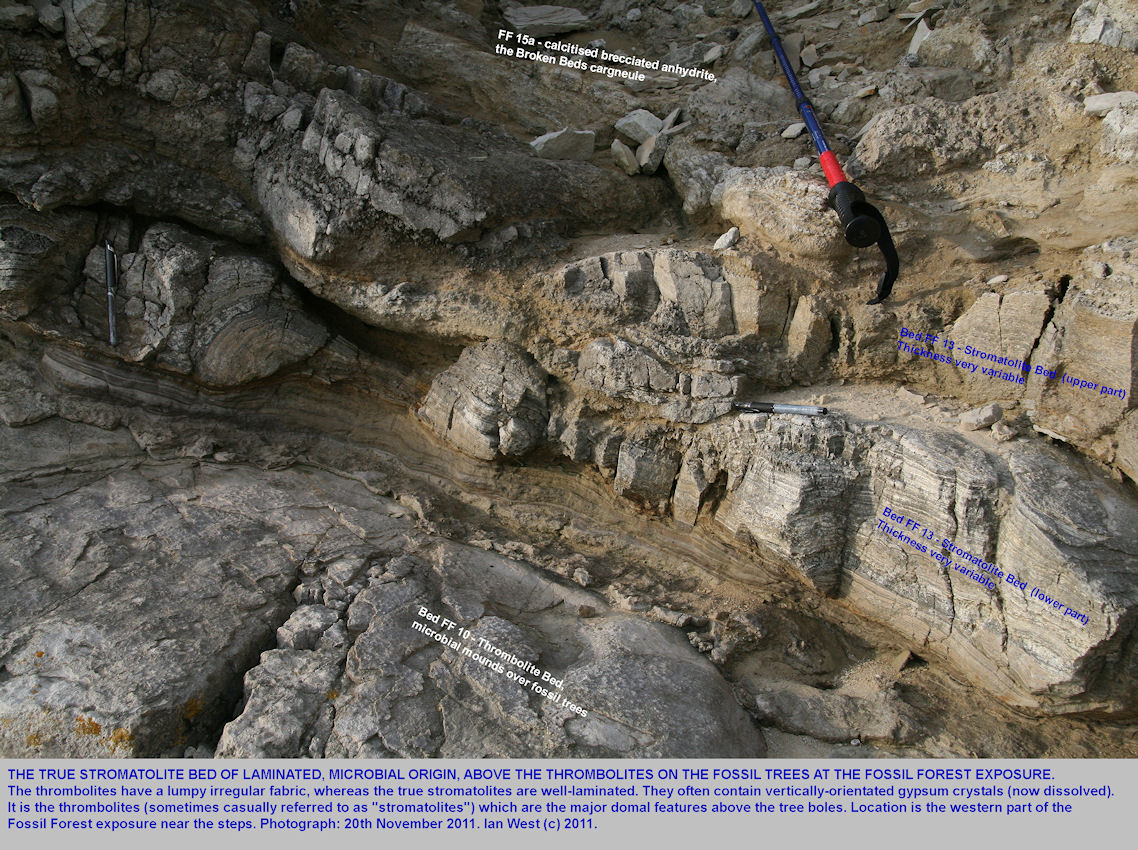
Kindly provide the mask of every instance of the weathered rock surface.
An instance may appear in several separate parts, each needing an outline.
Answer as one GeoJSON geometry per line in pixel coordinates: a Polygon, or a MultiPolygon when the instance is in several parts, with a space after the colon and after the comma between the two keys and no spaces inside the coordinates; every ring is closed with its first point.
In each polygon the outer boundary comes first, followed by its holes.
{"type": "MultiPolygon", "coordinates": [[[[197,237],[174,225],[153,225],[142,234],[138,251],[121,253],[116,315],[117,353],[128,361],[153,363],[158,366],[194,376],[204,383],[229,387],[269,376],[282,367],[308,358],[329,338],[326,329],[306,315],[298,299],[280,279],[279,269],[252,255],[228,252],[221,244],[197,237]]],[[[85,279],[79,305],[79,320],[99,339],[107,335],[105,262],[103,246],[95,246],[87,256],[84,271],[85,279]]]]}
{"type": "Polygon", "coordinates": [[[643,143],[663,130],[664,121],[647,110],[638,109],[623,117],[614,124],[615,130],[622,134],[636,144],[643,143]]]}
{"type": "MultiPolygon", "coordinates": [[[[13,483],[13,471],[5,474],[4,591],[2,662],[6,678],[0,686],[0,744],[7,756],[155,756],[202,741],[230,710],[230,693],[289,607],[288,591],[305,552],[276,545],[282,522],[280,481],[182,462],[154,465],[142,462],[120,442],[120,461],[109,469],[68,458],[68,443],[98,442],[106,452],[106,436],[93,437],[90,427],[45,422],[29,445],[24,433],[2,429],[6,456],[38,464],[67,462],[74,471],[60,471],[30,487],[13,483]],[[28,531],[46,524],[71,529],[69,536],[37,540],[28,531]]],[[[328,506],[314,522],[330,529],[339,523],[328,506]]]]}
{"type": "Polygon", "coordinates": [[[61,294],[74,282],[74,270],[81,261],[78,252],[95,241],[95,216],[85,211],[70,209],[39,216],[18,204],[9,202],[0,206],[0,315],[13,319],[23,318],[43,302],[61,294]]]}
{"type": "Polygon", "coordinates": [[[402,505],[373,495],[357,481],[308,467],[269,471],[187,459],[150,462],[128,438],[57,420],[17,431],[5,428],[4,589],[0,741],[5,754],[112,756],[169,754],[200,743],[226,714],[246,669],[244,711],[224,729],[219,756],[448,755],[758,756],[763,753],[762,737],[733,699],[726,683],[675,629],[609,610],[595,595],[551,580],[529,565],[419,532],[402,505]],[[453,615],[476,634],[564,679],[565,695],[588,712],[587,718],[552,702],[410,629],[421,605],[453,615]],[[74,540],[38,541],[28,531],[48,523],[76,529],[74,540]],[[46,466],[65,460],[70,465],[30,486],[19,482],[31,464],[46,466]],[[581,621],[572,612],[587,602],[599,615],[581,621]],[[694,684],[677,703],[675,681],[694,684]],[[275,631],[278,647],[258,655],[275,631]]]}
{"type": "Polygon", "coordinates": [[[517,31],[538,38],[542,38],[576,31],[588,28],[588,20],[580,10],[568,7],[550,5],[518,6],[507,9],[502,15],[517,31]]]}
{"type": "Polygon", "coordinates": [[[521,456],[536,446],[543,435],[548,417],[546,375],[529,354],[505,342],[491,342],[465,350],[453,367],[436,378],[419,411],[419,416],[438,434],[469,454],[485,460],[492,460],[499,456],[521,456]]]}
{"type": "Polygon", "coordinates": [[[225,727],[217,755],[235,757],[485,757],[526,753],[546,757],[568,756],[681,757],[710,752],[722,757],[753,757],[764,754],[763,739],[731,697],[728,686],[674,629],[609,609],[591,593],[551,581],[526,564],[444,541],[424,541],[414,552],[385,560],[374,558],[349,591],[351,600],[340,621],[348,635],[340,647],[283,648],[267,651],[247,676],[243,713],[225,727]],[[478,660],[484,657],[518,673],[524,671],[488,646],[539,667],[564,684],[553,689],[558,699],[544,697],[478,660]],[[446,632],[418,615],[422,608],[454,618],[473,635],[456,646],[439,642],[411,624],[446,632]],[[673,691],[678,680],[691,684],[678,702],[673,691]],[[581,620],[574,612],[587,603],[595,613],[581,620]],[[560,697],[585,709],[585,717],[572,710],[560,697]]]}
{"type": "Polygon", "coordinates": [[[530,144],[536,154],[547,159],[588,161],[592,157],[595,139],[595,134],[591,131],[582,131],[566,128],[545,134],[533,140],[530,144]]]}
{"type": "Polygon", "coordinates": [[[1120,0],[1089,0],[1079,6],[1072,17],[1069,40],[1074,43],[1096,43],[1138,52],[1138,15],[1130,5],[1120,0]]]}
{"type": "Polygon", "coordinates": [[[847,695],[835,690],[822,690],[797,682],[774,682],[764,683],[764,690],[756,695],[756,706],[759,716],[785,731],[825,741],[847,742],[854,738],[864,742],[881,740],[892,743],[904,742],[913,738],[913,726],[904,705],[890,692],[879,692],[868,698],[861,695],[847,695]]]}
{"type": "Polygon", "coordinates": [[[524,222],[596,223],[651,215],[651,199],[660,195],[650,183],[627,186],[619,176],[584,163],[556,162],[536,157],[519,143],[501,135],[392,114],[373,113],[348,94],[324,88],[315,104],[312,121],[304,132],[282,137],[278,146],[256,160],[254,172],[258,195],[277,231],[304,264],[318,263],[340,273],[358,271],[377,261],[384,247],[401,239],[404,232],[427,235],[449,243],[475,241],[485,233],[524,222]],[[472,157],[471,148],[483,152],[472,157]]]}
{"type": "Polygon", "coordinates": [[[1115,107],[1108,112],[1103,121],[1103,132],[1100,147],[1104,156],[1121,163],[1131,163],[1138,162],[1138,103],[1133,101],[1115,107]]]}
{"type": "Polygon", "coordinates": [[[809,258],[830,257],[843,252],[844,239],[835,229],[826,208],[826,189],[815,181],[788,169],[751,169],[735,168],[727,171],[720,183],[715,188],[710,201],[722,217],[740,228],[745,235],[753,236],[791,256],[809,258]]]}
{"type": "Polygon", "coordinates": [[[979,26],[973,23],[960,23],[937,28],[921,41],[915,52],[920,60],[930,65],[957,67],[983,74],[991,74],[997,67],[1000,60],[995,48],[979,26]]]}
{"type": "Polygon", "coordinates": [[[898,107],[882,112],[873,120],[855,150],[857,165],[873,172],[883,172],[910,177],[948,168],[964,166],[994,154],[1000,145],[1011,143],[1017,138],[1037,136],[1057,119],[1047,101],[1039,95],[1012,96],[999,94],[979,96],[959,104],[932,101],[925,104],[898,107]]]}

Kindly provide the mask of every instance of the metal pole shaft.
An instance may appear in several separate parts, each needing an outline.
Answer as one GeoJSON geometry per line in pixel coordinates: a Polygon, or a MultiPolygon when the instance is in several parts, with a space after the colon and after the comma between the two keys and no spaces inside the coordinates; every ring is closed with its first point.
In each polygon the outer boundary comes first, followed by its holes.
{"type": "Polygon", "coordinates": [[[115,289],[117,285],[118,267],[117,254],[109,242],[105,240],[105,272],[108,318],[109,344],[115,346],[117,341],[114,303],[115,299],[115,289]]]}
{"type": "Polygon", "coordinates": [[[828,182],[831,187],[848,179],[825,139],[812,104],[804,92],[782,44],[762,3],[757,0],[752,0],[770,40],[777,59],[796,101],[796,106],[806,125],[812,139],[828,182]]]}

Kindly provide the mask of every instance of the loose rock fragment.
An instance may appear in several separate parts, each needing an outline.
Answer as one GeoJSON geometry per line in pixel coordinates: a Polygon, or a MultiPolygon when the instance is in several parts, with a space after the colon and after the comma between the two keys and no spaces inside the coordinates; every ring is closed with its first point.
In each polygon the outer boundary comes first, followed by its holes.
{"type": "Polygon", "coordinates": [[[537,138],[530,142],[531,146],[538,155],[548,159],[565,160],[577,160],[586,161],[592,158],[596,134],[592,131],[582,131],[565,128],[559,131],[553,131],[537,138]]]}
{"type": "Polygon", "coordinates": [[[962,415],[960,420],[963,427],[969,430],[981,430],[999,421],[1003,414],[1002,408],[998,404],[992,403],[972,410],[962,415]]]}

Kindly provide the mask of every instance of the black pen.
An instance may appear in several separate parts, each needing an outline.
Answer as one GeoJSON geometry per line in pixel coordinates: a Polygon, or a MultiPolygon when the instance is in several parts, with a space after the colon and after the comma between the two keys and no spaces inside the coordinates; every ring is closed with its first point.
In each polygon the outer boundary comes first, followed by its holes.
{"type": "Polygon", "coordinates": [[[109,342],[113,347],[116,343],[116,329],[114,303],[118,272],[118,261],[117,254],[109,241],[105,239],[105,266],[107,301],[109,334],[109,342]]]}
{"type": "Polygon", "coordinates": [[[799,414],[804,415],[827,415],[827,407],[763,402],[735,402],[733,407],[744,412],[761,413],[799,414]]]}

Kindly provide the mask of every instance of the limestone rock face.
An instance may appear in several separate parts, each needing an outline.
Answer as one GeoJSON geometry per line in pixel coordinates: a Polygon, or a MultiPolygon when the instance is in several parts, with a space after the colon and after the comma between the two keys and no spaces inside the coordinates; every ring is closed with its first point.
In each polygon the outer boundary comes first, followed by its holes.
{"type": "Polygon", "coordinates": [[[1138,279],[1138,266],[1124,256],[1132,243],[1124,240],[1087,251],[1080,277],[1074,280],[1039,343],[1039,349],[1032,362],[1035,366],[1027,385],[1028,396],[1037,401],[1033,421],[1039,427],[1064,439],[1094,446],[1103,457],[1111,456],[1111,442],[1101,440],[1133,407],[1138,369],[1131,341],[1138,328],[1138,308],[1132,287],[1138,279]],[[1102,278],[1099,264],[1105,259],[1113,264],[1111,275],[1102,278]]]}
{"type": "MultiPolygon", "coordinates": [[[[134,362],[156,362],[159,366],[194,376],[209,385],[236,385],[271,375],[281,367],[307,358],[327,340],[327,330],[305,315],[296,296],[283,285],[276,268],[252,255],[222,254],[220,244],[194,236],[176,225],[153,225],[142,236],[138,251],[120,254],[121,274],[116,298],[122,312],[116,319],[119,355],[134,362]]],[[[96,245],[87,256],[80,316],[96,336],[104,339],[107,333],[104,248],[96,245]]]]}
{"type": "Polygon", "coordinates": [[[795,570],[825,594],[835,592],[841,579],[841,553],[845,545],[846,523],[844,501],[853,474],[842,458],[844,450],[841,430],[830,423],[820,423],[817,429],[772,422],[771,428],[759,437],[763,450],[753,453],[742,474],[728,482],[728,493],[717,519],[736,536],[743,535],[769,557],[795,570]]]}
{"type": "Polygon", "coordinates": [[[665,445],[638,438],[622,441],[614,489],[636,500],[661,500],[671,489],[675,516],[690,527],[701,515],[720,525],[743,544],[865,616],[877,618],[912,641],[915,650],[945,658],[993,691],[1016,703],[1065,710],[1086,699],[1113,709],[1132,699],[1129,656],[1116,658],[1111,647],[1129,633],[1125,611],[1133,611],[1133,567],[1125,524],[1134,508],[1120,491],[1067,464],[1042,487],[1043,470],[1060,463],[1059,456],[1016,442],[1009,447],[1010,466],[1002,473],[1000,462],[953,436],[919,432],[877,433],[818,419],[747,414],[730,427],[718,424],[690,446],[681,464],[665,445]],[[1002,520],[994,511],[1002,474],[1009,475],[1025,502],[1002,520]],[[711,482],[725,479],[724,492],[713,502],[711,482]],[[1097,627],[1065,613],[1067,608],[1097,620],[1097,627]],[[1037,498],[1048,502],[1045,513],[1027,505],[1037,498]],[[1001,568],[1000,576],[980,568],[982,563],[1001,568]],[[1052,572],[1042,573],[1031,565],[1050,564],[1052,572]],[[1062,600],[1058,608],[1041,599],[1062,600]]]}
{"type": "Polygon", "coordinates": [[[47,215],[36,215],[14,202],[0,205],[0,314],[13,319],[22,318],[43,302],[57,296],[74,284],[74,270],[81,261],[77,253],[79,246],[94,242],[95,217],[91,214],[76,210],[61,211],[47,215]]]}
{"type": "Polygon", "coordinates": [[[244,673],[242,710],[224,729],[216,754],[242,757],[401,756],[689,756],[754,757],[764,754],[763,740],[718,673],[675,628],[612,610],[595,594],[552,579],[531,564],[456,543],[418,529],[403,505],[372,494],[358,481],[306,466],[271,470],[192,459],[151,461],[126,434],[56,421],[3,431],[4,545],[0,703],[0,751],[6,756],[168,756],[203,742],[228,717],[244,673]],[[548,671],[564,684],[558,691],[587,712],[584,717],[410,628],[422,606],[456,620],[484,640],[548,671]],[[69,469],[29,487],[14,483],[30,466],[66,462],[69,469]],[[67,522],[76,538],[51,538],[30,546],[25,530],[67,522]],[[594,616],[578,620],[575,611],[588,604],[594,616]]]}
{"type": "Polygon", "coordinates": [[[588,591],[552,582],[528,564],[436,539],[415,548],[417,554],[371,559],[371,564],[349,588],[350,602],[339,622],[347,628],[338,647],[325,637],[311,649],[272,648],[246,676],[243,712],[225,727],[217,755],[232,757],[475,757],[524,753],[552,757],[682,757],[710,751],[722,757],[754,757],[764,754],[764,740],[730,696],[728,686],[674,629],[611,610],[588,591]],[[549,689],[586,711],[584,717],[561,700],[544,697],[478,660],[484,656],[514,672],[524,673],[508,656],[552,674],[562,685],[549,689]],[[471,631],[471,639],[442,644],[412,624],[446,632],[418,615],[424,606],[434,615],[449,616],[471,631]],[[587,620],[570,613],[586,603],[593,611],[587,620]],[[678,700],[674,691],[677,680],[693,683],[678,700]],[[489,612],[511,610],[508,618],[489,612]]]}
{"type": "MultiPolygon", "coordinates": [[[[1029,449],[1012,456],[1011,468],[1018,485],[1011,513],[1002,526],[997,556],[1020,584],[1003,583],[1002,591],[1011,672],[1034,692],[1051,692],[1059,698],[1083,691],[1107,659],[1100,652],[1123,634],[1125,619],[1138,597],[1131,579],[1138,550],[1132,531],[1138,515],[1115,488],[1090,480],[1066,468],[1056,467],[1056,452],[1029,449]],[[1070,565],[1060,576],[1042,565],[1070,565]]],[[[1124,698],[1134,661],[1119,659],[1115,678],[1099,682],[1104,700],[1124,698]]]]}
{"type": "Polygon", "coordinates": [[[913,737],[913,725],[904,704],[887,692],[879,692],[868,698],[858,695],[847,695],[840,691],[816,689],[800,682],[763,682],[763,688],[756,696],[756,709],[762,717],[785,731],[827,741],[846,742],[856,738],[864,742],[879,740],[900,743],[913,737]]]}
{"type": "Polygon", "coordinates": [[[382,247],[406,231],[428,235],[447,242],[468,242],[513,222],[547,219],[597,223],[623,216],[641,217],[648,212],[654,187],[637,184],[629,189],[620,176],[583,163],[557,162],[535,157],[521,144],[498,134],[473,132],[426,117],[414,118],[419,110],[371,112],[348,93],[324,88],[313,109],[313,120],[302,134],[282,135],[277,146],[255,160],[254,172],[258,196],[274,226],[298,257],[346,272],[376,262],[382,247]],[[471,157],[471,147],[485,152],[471,157]]]}
{"type": "MultiPolygon", "coordinates": [[[[45,523],[73,528],[76,534],[29,550],[19,534],[5,533],[2,661],[7,676],[0,686],[0,748],[7,755],[95,756],[159,756],[178,745],[195,744],[229,711],[227,695],[289,607],[288,593],[298,565],[293,553],[269,542],[280,530],[271,502],[282,495],[273,480],[204,469],[193,486],[191,464],[156,467],[135,461],[122,469],[77,471],[63,475],[74,488],[67,500],[52,499],[51,491],[30,489],[17,499],[6,498],[3,524],[12,531],[45,523]],[[173,476],[192,488],[175,495],[162,480],[173,476]]],[[[44,425],[37,463],[47,459],[43,450],[66,451],[67,441],[90,439],[87,428],[44,425]]],[[[25,450],[7,444],[9,457],[28,457],[25,450]]],[[[6,442],[18,433],[4,429],[6,442]]]]}
{"type": "Polygon", "coordinates": [[[495,341],[465,350],[456,364],[437,378],[419,410],[419,417],[437,433],[468,454],[486,460],[492,460],[499,456],[520,456],[532,449],[543,436],[548,415],[546,388],[547,376],[528,354],[507,343],[495,341]]]}

